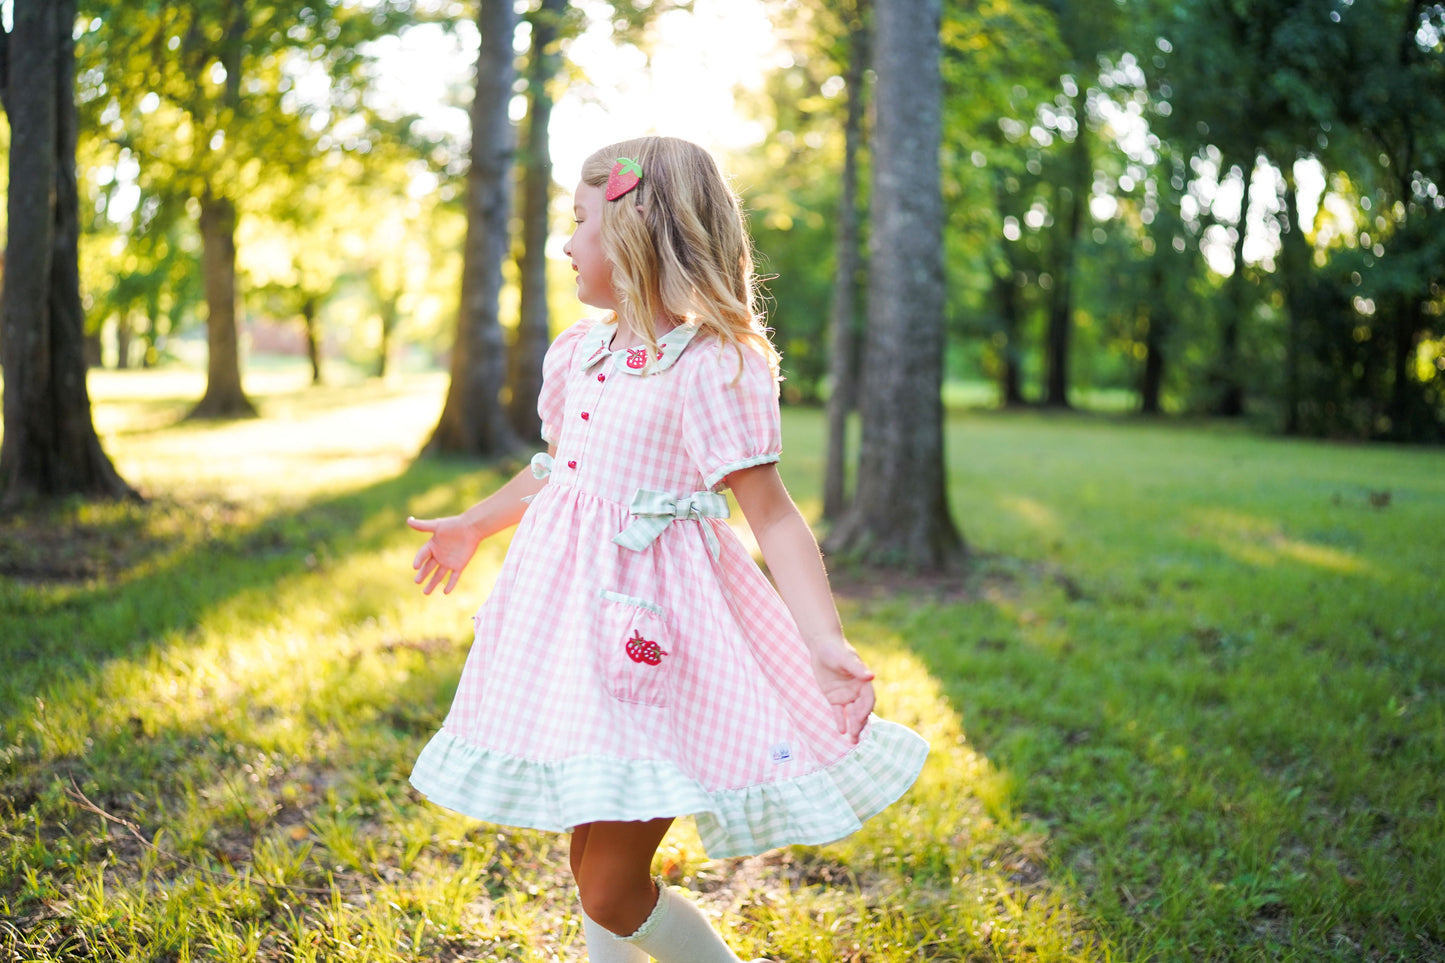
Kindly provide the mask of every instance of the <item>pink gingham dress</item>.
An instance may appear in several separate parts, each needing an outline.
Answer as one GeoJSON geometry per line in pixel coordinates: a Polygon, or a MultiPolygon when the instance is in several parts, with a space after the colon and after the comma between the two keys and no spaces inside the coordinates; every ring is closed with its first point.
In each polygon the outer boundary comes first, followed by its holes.
{"type": "Polygon", "coordinates": [[[591,822],[694,815],[702,842],[712,857],[756,854],[785,844],[823,844],[847,835],[902,794],[916,779],[928,750],[925,741],[906,727],[871,717],[856,747],[839,733],[811,670],[808,651],[784,603],[726,522],[727,499],[716,492],[731,471],[776,461],[782,448],[776,382],[759,352],[734,350],[686,325],[666,333],[652,358],[641,348],[609,350],[615,324],[583,321],[562,333],[548,350],[539,405],[544,438],[557,445],[555,461],[539,455],[533,469],[551,474],[519,524],[492,593],[475,618],[475,638],[444,726],[423,749],[410,779],[416,788],[438,804],[489,822],[561,832],[591,822]]]}

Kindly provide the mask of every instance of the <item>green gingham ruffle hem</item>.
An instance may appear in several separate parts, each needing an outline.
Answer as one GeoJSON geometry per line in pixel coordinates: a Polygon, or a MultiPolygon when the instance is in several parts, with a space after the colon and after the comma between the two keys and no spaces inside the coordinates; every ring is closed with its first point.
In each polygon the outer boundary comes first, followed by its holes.
{"type": "Polygon", "coordinates": [[[444,731],[437,733],[420,754],[410,779],[414,786],[436,804],[487,822],[562,833],[592,821],[628,821],[694,815],[701,842],[711,858],[755,855],[786,845],[821,845],[853,834],[867,820],[897,800],[917,778],[928,752],[927,742],[907,727],[872,717],[858,745],[832,765],[785,781],[709,792],[671,761],[588,756],[547,762],[518,758],[468,744],[444,731]]]}

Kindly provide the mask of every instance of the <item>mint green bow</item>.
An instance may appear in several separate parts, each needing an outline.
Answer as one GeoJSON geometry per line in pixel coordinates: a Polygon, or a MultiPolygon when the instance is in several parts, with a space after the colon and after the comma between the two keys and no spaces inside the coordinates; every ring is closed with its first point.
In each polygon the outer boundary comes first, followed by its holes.
{"type": "Polygon", "coordinates": [[[552,472],[554,465],[554,458],[548,452],[538,452],[532,458],[530,462],[531,471],[534,477],[540,480],[548,477],[552,472]]]}
{"type": "MultiPolygon", "coordinates": [[[[633,519],[623,531],[613,537],[612,542],[634,551],[643,551],[673,522],[686,519],[729,518],[730,512],[726,496],[710,491],[697,491],[688,496],[677,497],[665,492],[638,489],[628,507],[633,519]]],[[[709,548],[715,559],[719,557],[720,545],[710,525],[702,524],[702,528],[709,548]]]]}

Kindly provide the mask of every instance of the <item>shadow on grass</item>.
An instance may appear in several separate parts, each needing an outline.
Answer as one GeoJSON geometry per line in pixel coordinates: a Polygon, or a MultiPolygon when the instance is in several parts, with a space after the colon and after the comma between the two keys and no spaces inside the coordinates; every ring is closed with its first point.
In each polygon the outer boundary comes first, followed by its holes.
{"type": "Polygon", "coordinates": [[[930,589],[912,596],[863,598],[860,619],[889,626],[939,683],[976,748],[1011,778],[1010,807],[1037,820],[1047,839],[1045,873],[1079,892],[1092,924],[1124,959],[1445,959],[1441,820],[1424,772],[1441,738],[1429,731],[1440,717],[1442,663],[1425,655],[1419,612],[1383,614],[1377,573],[1339,574],[1333,586],[1351,585],[1361,600],[1358,625],[1400,624],[1393,657],[1350,637],[1351,625],[1291,621],[1319,597],[1318,563],[1278,554],[1234,557],[1172,584],[1153,576],[984,556],[950,598],[930,589]],[[1390,691],[1415,691],[1409,706],[1390,691]]]}
{"type": "Polygon", "coordinates": [[[406,505],[429,489],[450,484],[463,471],[484,469],[482,465],[419,460],[398,476],[336,498],[321,499],[269,516],[220,499],[186,503],[162,498],[146,506],[70,506],[44,518],[0,521],[1,570],[9,579],[0,591],[0,661],[6,679],[0,704],[0,720],[9,727],[29,696],[43,698],[54,685],[83,686],[111,659],[135,659],[157,645],[172,645],[199,624],[201,617],[232,597],[278,584],[354,554],[375,551],[397,533],[385,521],[403,525],[406,505]]]}
{"type": "MultiPolygon", "coordinates": [[[[462,502],[458,489],[476,483],[488,466],[428,458],[361,490],[268,514],[213,500],[134,507],[73,506],[39,522],[118,553],[111,569],[52,585],[7,578],[0,586],[0,761],[0,807],[7,831],[0,849],[0,900],[31,927],[63,919],[67,897],[97,873],[130,887],[157,869],[176,884],[199,871],[246,888],[247,876],[327,889],[331,874],[318,862],[287,874],[265,860],[290,846],[305,854],[311,831],[285,836],[327,812],[327,799],[350,810],[391,809],[410,798],[403,778],[423,737],[438,725],[466,648],[464,618],[453,636],[386,636],[369,623],[380,592],[413,593],[406,571],[350,572],[351,562],[397,544],[409,504],[462,502]],[[334,581],[342,598],[323,598],[313,638],[265,638],[268,598],[295,607],[296,583],[323,596],[334,581]],[[114,826],[86,815],[66,796],[73,782],[100,808],[167,833],[163,859],[114,826]],[[217,656],[197,670],[191,652],[205,632],[248,640],[252,652],[217,656]],[[115,678],[181,689],[167,692],[107,691],[115,678]],[[229,616],[220,628],[202,627],[250,596],[262,609],[229,616]],[[144,537],[156,540],[149,550],[134,547],[144,537]],[[211,515],[201,526],[186,512],[211,515]],[[366,638],[348,645],[351,632],[366,638]]],[[[285,886],[264,897],[273,903],[285,896],[285,886]]]]}

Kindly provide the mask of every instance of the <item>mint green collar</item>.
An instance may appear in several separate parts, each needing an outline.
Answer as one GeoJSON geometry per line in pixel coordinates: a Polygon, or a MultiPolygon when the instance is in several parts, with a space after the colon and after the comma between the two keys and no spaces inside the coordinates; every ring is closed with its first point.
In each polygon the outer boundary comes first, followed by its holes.
{"type": "Polygon", "coordinates": [[[658,351],[649,359],[645,345],[611,351],[608,346],[617,330],[617,322],[596,322],[584,336],[579,370],[586,371],[613,354],[624,356],[616,368],[634,375],[648,375],[663,372],[672,365],[692,341],[699,329],[695,323],[676,326],[658,339],[658,351]]]}

